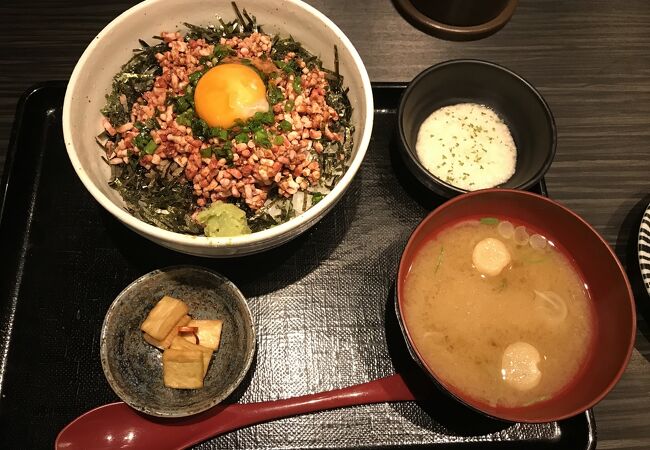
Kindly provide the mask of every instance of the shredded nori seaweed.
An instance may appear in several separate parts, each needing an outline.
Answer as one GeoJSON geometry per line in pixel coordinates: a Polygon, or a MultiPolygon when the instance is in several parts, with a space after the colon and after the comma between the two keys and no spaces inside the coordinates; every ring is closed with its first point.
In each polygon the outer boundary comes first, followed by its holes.
{"type": "Polygon", "coordinates": [[[113,78],[112,92],[106,96],[107,103],[101,111],[107,118],[113,127],[118,127],[129,121],[131,108],[137,99],[145,92],[151,90],[156,76],[161,75],[162,69],[154,56],[158,53],[166,51],[167,45],[162,43],[152,46],[140,39],[141,48],[134,50],[134,55],[113,78]],[[120,95],[125,95],[126,102],[120,102],[120,95]]]}
{"type": "Polygon", "coordinates": [[[174,162],[165,161],[153,169],[149,170],[139,164],[137,158],[132,158],[128,164],[116,165],[111,165],[113,173],[109,185],[120,193],[126,204],[126,209],[138,219],[166,230],[183,233],[194,234],[202,234],[203,228],[192,219],[191,214],[195,210],[195,206],[192,188],[185,177],[183,169],[174,162]]]}
{"type": "Polygon", "coordinates": [[[231,38],[235,36],[242,37],[246,37],[255,32],[262,32],[262,28],[257,24],[255,16],[249,15],[245,8],[241,13],[235,2],[231,2],[237,18],[229,22],[224,22],[222,18],[218,16],[219,25],[209,25],[204,27],[188,23],[184,23],[188,30],[185,37],[186,40],[195,39],[203,39],[212,44],[218,44],[221,38],[231,38]]]}
{"type": "Polygon", "coordinates": [[[292,36],[285,38],[281,38],[276,35],[272,40],[271,59],[277,61],[283,60],[287,55],[287,53],[292,52],[306,63],[307,67],[311,68],[315,65],[322,69],[322,63],[319,58],[318,58],[303,47],[300,42],[294,40],[292,36]]]}
{"type": "Polygon", "coordinates": [[[351,122],[352,108],[348,96],[348,89],[343,87],[343,77],[339,72],[338,48],[334,45],[334,71],[323,69],[326,73],[329,87],[326,94],[326,102],[339,114],[339,120],[332,124],[331,131],[343,134],[343,141],[331,141],[323,142],[324,150],[321,154],[317,155],[321,172],[321,179],[326,186],[331,188],[336,184],[346,171],[352,153],[354,127],[351,122]]]}

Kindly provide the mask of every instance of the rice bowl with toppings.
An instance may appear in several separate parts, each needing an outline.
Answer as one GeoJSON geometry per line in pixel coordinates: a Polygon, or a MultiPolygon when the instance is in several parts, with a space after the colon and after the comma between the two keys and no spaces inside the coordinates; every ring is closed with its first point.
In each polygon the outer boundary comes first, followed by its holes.
{"type": "MultiPolygon", "coordinates": [[[[123,198],[119,187],[112,181],[127,179],[151,181],[149,178],[137,178],[131,173],[132,179],[118,172],[147,172],[154,179],[154,185],[160,181],[158,171],[167,177],[179,177],[179,167],[184,161],[174,161],[179,155],[161,155],[159,164],[154,164],[154,156],[163,140],[156,131],[164,130],[160,122],[157,130],[146,126],[154,124],[131,119],[132,129],[119,128],[124,124],[116,126],[109,120],[109,128],[113,128],[115,135],[111,137],[108,129],[100,139],[102,145],[113,139],[115,144],[115,154],[109,154],[105,150],[98,149],[94,141],[108,117],[98,112],[107,107],[106,94],[111,95],[115,75],[124,71],[122,67],[133,55],[129,49],[137,45],[138,37],[160,36],[161,31],[180,34],[182,38],[198,29],[209,29],[208,24],[216,24],[212,31],[233,21],[221,23],[221,19],[215,13],[223,13],[225,18],[234,17],[229,5],[215,5],[213,2],[179,0],[177,3],[166,0],[148,0],[128,10],[108,25],[88,47],[77,65],[69,83],[63,109],[64,136],[71,162],[84,185],[100,204],[127,226],[140,234],[166,247],[196,255],[219,257],[254,253],[277,246],[297,236],[315,224],[338,202],[349,185],[362,161],[370,139],[372,126],[372,94],[367,73],[358,54],[346,36],[328,19],[312,7],[301,2],[284,0],[280,2],[253,0],[241,6],[241,15],[244,16],[243,26],[250,23],[254,12],[264,30],[256,30],[272,39],[279,34],[279,40],[292,38],[315,57],[315,60],[322,61],[322,71],[329,86],[336,76],[335,47],[338,49],[340,75],[344,81],[341,87],[349,99],[350,106],[349,126],[351,126],[346,137],[345,129],[330,121],[327,127],[323,126],[316,130],[322,132],[319,140],[317,133],[305,138],[302,133],[294,139],[302,149],[305,143],[299,141],[312,140],[309,163],[313,162],[315,142],[323,143],[323,154],[332,155],[332,145],[342,148],[346,144],[347,157],[341,166],[327,155],[328,162],[319,157],[320,179],[314,183],[318,175],[307,165],[302,167],[310,170],[303,175],[303,180],[296,180],[300,175],[291,174],[294,184],[287,181],[283,196],[274,173],[269,187],[254,176],[255,182],[236,186],[241,197],[235,197],[230,189],[230,196],[214,185],[207,175],[208,186],[212,183],[214,189],[206,189],[205,183],[193,183],[194,179],[188,180],[184,170],[189,166],[190,156],[182,173],[189,187],[192,211],[182,217],[189,217],[191,222],[174,220],[172,224],[191,225],[192,231],[169,231],[170,228],[152,224],[130,211],[129,198],[123,198]],[[253,199],[258,193],[255,189],[266,192],[267,197],[262,206],[257,208],[258,217],[250,224],[251,234],[232,235],[227,237],[205,237],[195,222],[199,213],[210,209],[212,204],[226,204],[242,209],[248,222],[255,214],[256,203],[261,199],[253,199]],[[126,140],[127,134],[117,140],[114,136],[121,133],[130,133],[131,141],[145,128],[143,135],[151,138],[132,146],[138,150],[138,161],[133,156],[135,150],[127,150],[128,162],[105,164],[116,158],[124,158],[122,153],[118,157],[117,146],[120,140],[126,140]],[[146,167],[148,157],[140,164],[141,153],[146,155],[153,150],[149,168],[146,167]],[[280,200],[274,209],[267,201],[280,200]],[[193,30],[184,26],[185,23],[196,24],[193,30]],[[215,201],[212,194],[223,195],[215,201]],[[309,185],[301,185],[300,181],[308,180],[309,185]],[[250,185],[250,194],[247,195],[246,184],[250,185]],[[160,166],[170,166],[161,172],[160,166]],[[201,206],[201,198],[205,199],[205,206],[201,206]],[[250,13],[244,14],[244,5],[250,13]],[[324,135],[331,132],[330,139],[324,135]],[[291,188],[296,189],[297,198],[291,188]]],[[[183,117],[191,121],[178,123],[178,117],[183,113],[177,110],[174,120],[180,127],[170,126],[177,131],[185,127],[185,141],[195,138],[194,130],[188,133],[187,128],[192,128],[192,114],[210,126],[205,128],[216,136],[208,136],[204,154],[207,155],[206,148],[212,147],[210,158],[202,154],[198,174],[211,163],[207,161],[226,159],[227,169],[239,169],[239,167],[232,167],[227,146],[221,146],[227,139],[233,147],[231,149],[233,156],[237,153],[236,145],[253,141],[256,149],[273,150],[281,135],[289,135],[294,129],[284,131],[279,125],[285,118],[280,121],[268,95],[265,95],[270,109],[259,113],[257,117],[242,118],[232,128],[215,127],[200,115],[206,114],[196,103],[191,106],[192,112],[183,117]],[[248,133],[248,142],[237,142],[235,138],[242,130],[248,133]],[[273,114],[274,123],[268,123],[268,112],[273,114]],[[271,148],[264,147],[267,137],[271,148]]],[[[228,59],[229,56],[253,61],[256,55],[229,54],[224,58],[219,57],[218,64],[202,68],[202,79],[211,68],[231,64],[253,70],[260,79],[269,95],[269,79],[265,77],[264,71],[245,61],[244,62],[228,59]]],[[[292,84],[289,89],[295,90],[289,72],[280,64],[276,66],[281,73],[279,89],[284,87],[285,101],[291,101],[286,92],[286,80],[292,84]]],[[[273,168],[269,161],[264,161],[258,156],[258,170],[253,173],[265,172],[264,166],[273,168]]],[[[162,208],[150,208],[159,217],[169,219],[170,213],[162,208]]],[[[293,170],[299,165],[284,162],[284,176],[290,175],[285,170],[293,170]]],[[[306,80],[305,86],[302,85],[302,77],[298,89],[311,88],[306,80]]],[[[148,47],[154,47],[159,44],[149,38],[148,47]]],[[[122,107],[130,115],[132,104],[127,102],[127,108],[122,107]]],[[[315,111],[296,112],[302,117],[315,111]]],[[[237,181],[235,170],[226,170],[237,181]]],[[[283,155],[275,154],[276,160],[266,157],[274,163],[283,155]]],[[[183,204],[187,204],[187,192],[183,193],[183,204]]],[[[306,60],[306,68],[308,72],[313,66],[306,60]]],[[[198,88],[198,80],[187,80],[198,88]]],[[[228,178],[224,173],[217,183],[222,186],[221,179],[228,178]]],[[[170,184],[172,189],[177,189],[181,184],[170,184]]],[[[156,121],[164,111],[158,111],[156,121]]],[[[242,40],[250,36],[236,36],[242,40]]],[[[124,101],[117,96],[117,104],[124,101]]],[[[171,136],[177,136],[176,132],[169,133],[171,136]]],[[[176,141],[176,137],[172,137],[171,141],[176,141]]],[[[331,105],[338,112],[336,105],[331,105]]]]}
{"type": "Polygon", "coordinates": [[[267,35],[245,9],[243,14],[234,6],[238,19],[204,27],[188,24],[185,33],[164,31],[157,37],[161,42],[153,46],[140,40],[141,47],[113,78],[113,89],[101,111],[104,131],[97,138],[113,171],[109,185],[121,194],[129,211],[141,220],[169,231],[212,236],[228,236],[258,231],[280,224],[306,211],[328,194],[345,171],[351,152],[353,127],[350,122],[351,108],[335,56],[335,71],[323,68],[321,61],[292,38],[267,35]],[[240,215],[233,207],[223,208],[222,203],[233,205],[244,213],[240,215]]]}

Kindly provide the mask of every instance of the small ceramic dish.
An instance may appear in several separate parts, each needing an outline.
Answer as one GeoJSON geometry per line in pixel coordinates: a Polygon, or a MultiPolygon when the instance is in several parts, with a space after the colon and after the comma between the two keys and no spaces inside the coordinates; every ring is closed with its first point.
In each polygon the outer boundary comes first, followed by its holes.
{"type": "Polygon", "coordinates": [[[244,297],[234,284],[219,274],[202,268],[191,266],[177,266],[151,272],[134,281],[117,296],[106,314],[101,333],[100,348],[101,363],[107,380],[117,396],[133,408],[146,414],[161,417],[183,417],[199,413],[216,405],[229,396],[241,382],[250,368],[255,352],[255,337],[251,313],[244,297]],[[220,345],[213,355],[202,389],[183,390],[167,388],[163,384],[162,361],[162,351],[145,342],[140,326],[151,309],[165,294],[183,300],[189,307],[189,314],[196,319],[223,319],[223,326],[220,345]]]}
{"type": "Polygon", "coordinates": [[[401,153],[406,165],[419,181],[436,194],[444,198],[448,198],[467,192],[436,177],[424,167],[418,158],[416,148],[418,132],[423,121],[432,113],[441,107],[463,103],[476,103],[489,107],[507,124],[517,149],[517,161],[514,175],[506,182],[497,187],[526,190],[537,184],[550,167],[556,151],[556,127],[550,109],[540,94],[524,79],[510,70],[493,63],[477,60],[452,60],[432,66],[415,77],[402,96],[398,112],[398,126],[401,153]]]}
{"type": "Polygon", "coordinates": [[[649,296],[650,294],[650,206],[649,204],[644,213],[639,230],[638,239],[638,249],[639,265],[643,282],[649,296]]]}

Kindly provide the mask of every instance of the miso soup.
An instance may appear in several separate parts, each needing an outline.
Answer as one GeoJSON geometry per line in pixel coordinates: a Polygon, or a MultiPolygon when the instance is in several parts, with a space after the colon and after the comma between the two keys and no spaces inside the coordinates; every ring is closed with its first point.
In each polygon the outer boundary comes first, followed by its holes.
{"type": "Polygon", "coordinates": [[[439,379],[474,399],[493,406],[516,407],[535,403],[552,397],[569,384],[579,372],[587,356],[594,332],[593,312],[587,287],[567,257],[550,241],[523,225],[490,218],[463,222],[446,229],[422,245],[415,257],[404,284],[403,314],[413,342],[424,361],[439,379]]]}

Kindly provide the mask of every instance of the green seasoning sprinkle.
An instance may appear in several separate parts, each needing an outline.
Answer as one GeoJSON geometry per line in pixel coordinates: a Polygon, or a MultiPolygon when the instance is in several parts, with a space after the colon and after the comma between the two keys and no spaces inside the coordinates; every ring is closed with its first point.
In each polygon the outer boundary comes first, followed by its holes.
{"type": "Polygon", "coordinates": [[[480,223],[488,225],[497,225],[499,222],[500,221],[496,218],[490,217],[485,217],[480,219],[480,223]]]}
{"type": "Polygon", "coordinates": [[[227,160],[227,162],[232,162],[233,158],[232,145],[230,142],[225,142],[222,148],[218,148],[214,151],[217,157],[219,158],[223,158],[227,160]]]}
{"type": "Polygon", "coordinates": [[[143,150],[145,154],[153,154],[156,150],[158,146],[153,139],[146,144],[143,150]]]}
{"type": "Polygon", "coordinates": [[[272,111],[268,111],[266,112],[256,112],[251,120],[254,121],[269,125],[273,124],[275,120],[274,115],[272,111]]]}
{"type": "Polygon", "coordinates": [[[140,132],[133,140],[134,145],[139,149],[143,151],[147,144],[151,141],[151,137],[149,133],[144,132],[140,132]]]}
{"type": "Polygon", "coordinates": [[[270,143],[269,137],[266,131],[262,130],[257,130],[254,134],[253,138],[256,143],[262,146],[267,148],[271,146],[271,141],[270,143]]]}
{"type": "Polygon", "coordinates": [[[502,278],[500,285],[494,288],[493,287],[493,291],[498,292],[503,292],[506,288],[508,283],[506,278],[504,278],[503,280],[502,278]]]}
{"type": "Polygon", "coordinates": [[[192,124],[192,120],[194,119],[194,115],[193,110],[189,109],[184,112],[176,117],[176,121],[179,125],[186,126],[191,126],[192,124]]]}
{"type": "Polygon", "coordinates": [[[434,272],[435,275],[437,273],[441,265],[443,259],[444,253],[444,246],[441,246],[441,248],[438,257],[437,262],[434,272]]]}
{"type": "Polygon", "coordinates": [[[287,120],[283,120],[278,124],[278,128],[283,131],[285,132],[293,130],[292,129],[292,123],[287,120]]]}
{"type": "Polygon", "coordinates": [[[191,126],[193,135],[197,138],[202,139],[209,137],[210,133],[210,127],[204,120],[194,117],[191,123],[191,126]]]}
{"type": "Polygon", "coordinates": [[[285,63],[284,61],[276,60],[277,61],[273,61],[275,65],[286,73],[291,74],[295,73],[296,69],[292,60],[290,63],[285,63]]]}
{"type": "Polygon", "coordinates": [[[189,75],[188,79],[189,79],[190,84],[195,85],[198,81],[203,75],[204,73],[201,71],[197,71],[189,75]]]}
{"type": "Polygon", "coordinates": [[[533,257],[523,258],[523,262],[526,264],[536,264],[541,263],[545,261],[545,259],[542,255],[542,257],[533,257]]]}
{"type": "Polygon", "coordinates": [[[183,96],[175,98],[175,105],[174,110],[175,108],[176,112],[180,113],[184,112],[190,108],[191,108],[191,103],[186,97],[183,96]]]}
{"type": "Polygon", "coordinates": [[[249,138],[248,133],[243,132],[236,135],[235,138],[236,142],[241,143],[245,143],[249,141],[249,138]]]}
{"type": "Polygon", "coordinates": [[[293,88],[296,93],[300,94],[302,91],[301,82],[301,78],[298,76],[296,76],[293,81],[293,88]]]}
{"type": "Polygon", "coordinates": [[[228,135],[227,131],[221,128],[217,127],[213,127],[211,128],[210,129],[210,136],[218,138],[222,140],[226,140],[228,136],[228,135]]]}
{"type": "Polygon", "coordinates": [[[214,57],[218,59],[219,60],[231,54],[233,51],[232,49],[226,46],[219,44],[215,44],[213,53],[214,57]]]}
{"type": "Polygon", "coordinates": [[[267,90],[267,96],[268,100],[271,105],[274,105],[278,103],[283,100],[284,100],[284,95],[280,89],[274,86],[270,85],[269,86],[267,90]]]}

